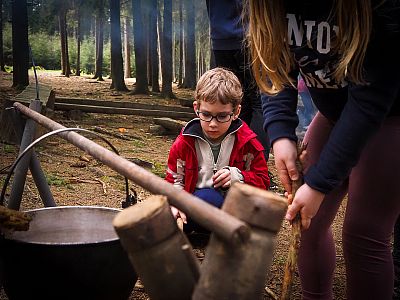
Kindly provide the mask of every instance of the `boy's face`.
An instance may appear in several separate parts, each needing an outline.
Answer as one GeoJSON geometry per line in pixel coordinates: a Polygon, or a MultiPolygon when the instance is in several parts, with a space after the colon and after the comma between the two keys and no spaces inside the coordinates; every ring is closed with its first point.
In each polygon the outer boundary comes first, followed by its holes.
{"type": "Polygon", "coordinates": [[[200,106],[196,100],[193,104],[194,109],[196,113],[200,119],[200,123],[203,131],[207,138],[211,141],[216,142],[220,142],[223,137],[229,128],[233,120],[237,119],[240,112],[240,104],[234,113],[232,104],[223,104],[218,101],[212,104],[208,102],[202,101],[200,106]],[[208,119],[212,117],[211,121],[208,122],[201,119],[208,119]],[[220,121],[227,121],[225,122],[220,122],[217,120],[217,116],[220,121]]]}

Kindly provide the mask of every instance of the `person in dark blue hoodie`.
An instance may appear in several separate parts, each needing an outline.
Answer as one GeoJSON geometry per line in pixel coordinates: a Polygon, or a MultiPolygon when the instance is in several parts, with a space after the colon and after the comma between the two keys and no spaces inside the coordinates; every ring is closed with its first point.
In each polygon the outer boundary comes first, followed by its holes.
{"type": "Polygon", "coordinates": [[[239,79],[242,85],[244,95],[242,102],[242,109],[239,117],[248,124],[257,135],[265,150],[265,156],[267,161],[269,154],[269,145],[268,138],[263,128],[263,120],[260,96],[258,88],[254,80],[249,63],[249,57],[245,41],[245,27],[242,21],[242,1],[234,0],[206,0],[207,8],[210,24],[210,31],[212,47],[215,63],[217,67],[223,67],[233,72],[239,79]]]}
{"type": "Polygon", "coordinates": [[[308,144],[304,175],[304,184],[292,195],[288,197],[289,204],[286,219],[291,221],[299,213],[303,229],[298,260],[303,299],[333,299],[332,284],[336,260],[335,247],[331,226],[344,197],[348,195],[342,233],[342,243],[346,269],[347,299],[392,299],[394,278],[391,242],[393,229],[400,212],[400,54],[400,2],[396,0],[339,0],[331,1],[309,0],[305,1],[289,0],[249,0],[249,32],[254,76],[261,90],[270,95],[263,100],[265,124],[273,149],[277,171],[286,190],[291,193],[291,181],[298,179],[299,174],[295,163],[297,156],[295,127],[299,124],[296,112],[297,100],[297,79],[299,74],[304,79],[315,105],[319,111],[312,121],[303,140],[308,144]]]}

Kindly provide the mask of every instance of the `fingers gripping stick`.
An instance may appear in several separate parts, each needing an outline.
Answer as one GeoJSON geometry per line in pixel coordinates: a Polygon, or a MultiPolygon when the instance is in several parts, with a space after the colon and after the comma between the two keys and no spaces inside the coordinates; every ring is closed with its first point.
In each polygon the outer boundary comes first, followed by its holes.
{"type": "MultiPolygon", "coordinates": [[[[301,230],[301,219],[300,212],[298,212],[295,217],[292,221],[292,226],[287,260],[286,261],[285,270],[282,288],[281,300],[290,299],[291,290],[293,281],[293,274],[294,274],[297,262],[298,251],[300,246],[301,230]]],[[[297,155],[296,166],[299,172],[299,176],[297,180],[292,180],[292,189],[291,193],[294,200],[296,192],[300,187],[303,183],[303,167],[300,158],[301,154],[306,150],[307,144],[304,144],[302,141],[297,144],[297,155]]]]}

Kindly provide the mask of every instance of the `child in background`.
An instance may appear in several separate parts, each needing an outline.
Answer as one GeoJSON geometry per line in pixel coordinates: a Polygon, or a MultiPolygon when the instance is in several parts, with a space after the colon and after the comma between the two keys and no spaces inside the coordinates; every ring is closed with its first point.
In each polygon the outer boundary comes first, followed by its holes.
{"type": "MultiPolygon", "coordinates": [[[[223,205],[225,193],[233,183],[240,182],[248,184],[267,190],[269,186],[268,167],[263,153],[264,148],[256,138],[256,134],[238,117],[241,109],[241,101],[243,94],[240,82],[232,72],[222,68],[215,68],[204,73],[198,81],[195,93],[194,110],[198,117],[190,121],[184,128],[171,147],[168,160],[168,168],[166,176],[167,181],[184,190],[219,208],[223,205]]],[[[182,217],[185,232],[203,230],[187,217],[184,213],[173,207],[172,211],[175,218],[182,217]]]]}

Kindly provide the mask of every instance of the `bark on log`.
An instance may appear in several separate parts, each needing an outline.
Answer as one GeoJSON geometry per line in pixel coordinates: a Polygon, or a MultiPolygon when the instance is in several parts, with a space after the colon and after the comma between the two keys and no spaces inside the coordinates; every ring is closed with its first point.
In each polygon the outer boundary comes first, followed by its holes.
{"type": "Polygon", "coordinates": [[[89,113],[117,114],[128,115],[155,116],[153,117],[168,117],[185,120],[190,120],[195,116],[194,113],[176,111],[172,111],[153,109],[127,108],[113,107],[75,104],[59,103],[55,102],[55,110],[67,111],[72,110],[78,110],[89,113]]]}
{"type": "Polygon", "coordinates": [[[182,129],[186,124],[186,122],[184,122],[180,121],[165,117],[161,118],[154,118],[153,120],[156,125],[159,125],[165,128],[168,132],[172,133],[179,134],[182,129]]]}
{"type": "Polygon", "coordinates": [[[125,108],[130,108],[148,110],[161,110],[166,111],[185,112],[192,113],[194,117],[193,107],[191,105],[190,108],[182,106],[150,104],[145,103],[141,103],[121,101],[104,100],[81,98],[76,98],[56,97],[54,101],[58,104],[75,104],[79,105],[100,106],[110,107],[125,108]]]}
{"type": "Polygon", "coordinates": [[[27,215],[27,214],[23,212],[10,209],[3,206],[0,206],[0,228],[8,229],[12,230],[21,231],[27,231],[29,228],[29,222],[31,221],[31,217],[27,215]]]}
{"type": "Polygon", "coordinates": [[[213,299],[217,300],[226,299],[261,299],[272,259],[276,235],[280,228],[287,206],[286,199],[273,193],[243,184],[234,184],[229,191],[222,209],[226,212],[248,223],[252,229],[249,241],[238,247],[234,248],[220,239],[216,235],[212,235],[206,252],[206,257],[202,264],[200,279],[195,289],[192,300],[213,299]],[[217,273],[221,280],[216,280],[217,273]]]}
{"type": "Polygon", "coordinates": [[[121,240],[122,245],[127,252],[134,268],[144,285],[146,291],[152,300],[167,299],[190,299],[199,276],[199,267],[198,262],[193,253],[192,248],[185,236],[178,228],[170,210],[166,197],[157,195],[158,196],[152,196],[145,201],[137,204],[126,209],[116,216],[113,223],[115,229],[121,240]]]}

